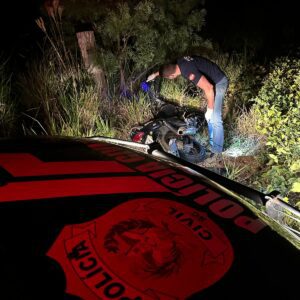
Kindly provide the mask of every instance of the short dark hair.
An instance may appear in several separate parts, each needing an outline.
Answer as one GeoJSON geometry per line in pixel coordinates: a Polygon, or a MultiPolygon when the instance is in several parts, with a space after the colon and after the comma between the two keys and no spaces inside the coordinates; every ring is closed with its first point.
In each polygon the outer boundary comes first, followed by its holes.
{"type": "Polygon", "coordinates": [[[176,72],[176,64],[170,64],[162,66],[159,70],[159,75],[164,78],[168,77],[176,72]]]}

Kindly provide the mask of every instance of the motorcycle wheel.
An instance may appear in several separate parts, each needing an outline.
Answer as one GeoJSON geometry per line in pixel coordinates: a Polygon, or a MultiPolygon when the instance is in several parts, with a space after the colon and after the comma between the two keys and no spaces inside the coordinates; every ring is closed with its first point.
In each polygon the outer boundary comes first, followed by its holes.
{"type": "Polygon", "coordinates": [[[193,138],[189,136],[184,136],[183,139],[182,147],[178,147],[178,150],[181,158],[192,163],[198,163],[204,160],[206,152],[204,147],[198,142],[193,138]]]}

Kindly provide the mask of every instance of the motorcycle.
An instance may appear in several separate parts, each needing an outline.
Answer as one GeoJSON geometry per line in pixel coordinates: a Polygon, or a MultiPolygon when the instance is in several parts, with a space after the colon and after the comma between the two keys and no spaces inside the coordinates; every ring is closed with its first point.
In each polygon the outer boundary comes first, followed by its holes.
{"type": "Polygon", "coordinates": [[[196,135],[205,123],[205,118],[197,112],[197,113],[188,111],[187,109],[166,101],[161,98],[152,83],[142,82],[141,88],[146,94],[151,103],[153,118],[143,124],[134,126],[131,130],[130,137],[133,142],[148,144],[155,142],[159,143],[163,150],[176,156],[193,163],[198,163],[204,160],[206,152],[205,147],[196,139],[196,135]]]}

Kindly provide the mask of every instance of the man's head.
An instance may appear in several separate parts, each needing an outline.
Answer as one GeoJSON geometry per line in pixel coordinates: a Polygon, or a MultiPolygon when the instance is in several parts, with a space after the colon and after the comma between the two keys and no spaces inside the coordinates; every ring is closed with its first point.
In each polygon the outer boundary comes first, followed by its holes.
{"type": "Polygon", "coordinates": [[[173,79],[180,75],[181,73],[179,68],[178,65],[174,64],[168,64],[170,65],[165,65],[161,67],[159,71],[159,75],[164,78],[171,79],[173,79]]]}

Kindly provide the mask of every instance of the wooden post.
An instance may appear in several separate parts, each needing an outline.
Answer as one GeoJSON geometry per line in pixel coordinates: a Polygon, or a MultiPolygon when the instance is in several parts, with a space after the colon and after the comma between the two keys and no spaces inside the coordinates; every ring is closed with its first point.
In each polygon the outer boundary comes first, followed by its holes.
{"type": "Polygon", "coordinates": [[[76,34],[78,43],[81,53],[85,68],[87,69],[90,74],[92,74],[97,85],[98,90],[101,96],[105,97],[107,94],[107,86],[104,73],[102,69],[96,64],[95,60],[96,50],[96,46],[94,32],[92,31],[84,31],[82,32],[77,32],[76,34]]]}

